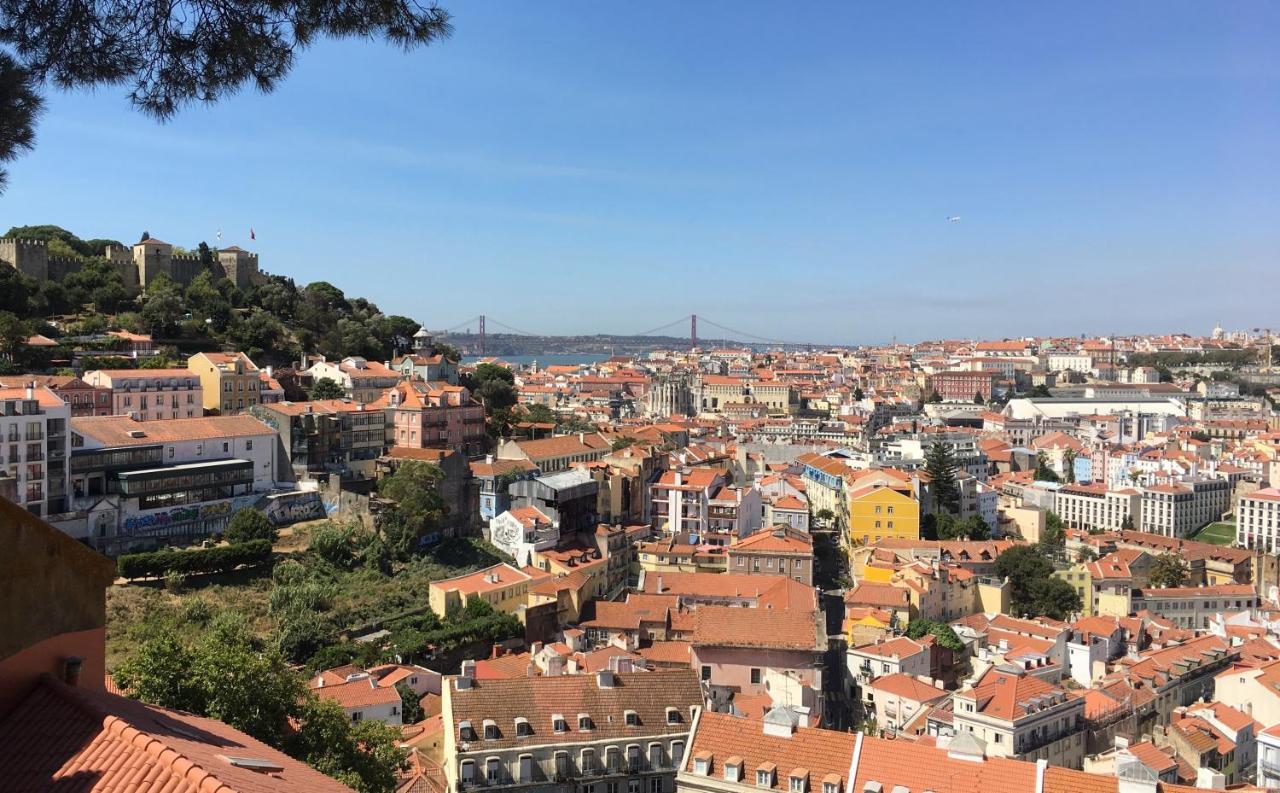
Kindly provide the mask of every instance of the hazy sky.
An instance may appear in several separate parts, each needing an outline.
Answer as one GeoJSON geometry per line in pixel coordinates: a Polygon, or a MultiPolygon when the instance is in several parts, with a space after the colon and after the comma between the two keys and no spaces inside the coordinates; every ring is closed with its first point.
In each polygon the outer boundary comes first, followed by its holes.
{"type": "Polygon", "coordinates": [[[51,94],[35,152],[12,165],[8,192],[0,197],[0,226],[55,222],[88,237],[136,239],[142,231],[187,248],[215,237],[259,251],[263,268],[304,282],[322,279],[442,329],[479,314],[534,332],[638,332],[690,313],[768,337],[833,342],[1038,333],[1186,330],[1280,324],[1280,3],[1188,3],[489,3],[452,1],[456,34],[442,44],[408,54],[372,41],[328,42],[302,54],[292,76],[271,96],[248,91],[216,106],[191,108],[162,126],[130,110],[121,87],[90,94],[51,94]]]}

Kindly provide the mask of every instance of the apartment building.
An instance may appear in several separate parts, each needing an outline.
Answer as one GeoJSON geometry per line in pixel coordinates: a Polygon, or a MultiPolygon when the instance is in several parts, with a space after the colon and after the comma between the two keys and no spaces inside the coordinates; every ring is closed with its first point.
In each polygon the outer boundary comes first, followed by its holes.
{"type": "Polygon", "coordinates": [[[468,389],[443,382],[403,381],[388,390],[369,407],[385,409],[391,445],[408,448],[446,448],[471,456],[482,454],[489,445],[483,406],[472,397],[468,389]]]}
{"type": "Polygon", "coordinates": [[[719,492],[727,483],[725,473],[718,469],[699,467],[690,469],[678,469],[665,471],[650,487],[650,515],[653,528],[668,533],[684,533],[700,535],[710,532],[710,504],[712,495],[719,492]]]}
{"type": "Polygon", "coordinates": [[[925,636],[918,640],[901,636],[888,639],[878,639],[868,644],[849,648],[846,652],[846,664],[850,697],[861,700],[865,709],[874,705],[875,692],[871,685],[876,679],[893,675],[906,675],[914,677],[927,677],[931,674],[936,643],[932,636],[925,636]]]}
{"type": "Polygon", "coordinates": [[[784,575],[808,585],[812,585],[813,573],[813,542],[808,532],[798,531],[786,526],[774,526],[759,530],[730,544],[726,551],[729,571],[751,575],[784,575]]]}
{"type": "Polygon", "coordinates": [[[953,722],[956,733],[968,732],[983,741],[991,755],[1034,762],[1043,759],[1051,765],[1077,769],[1082,767],[1085,750],[1084,733],[1084,697],[1067,691],[1030,674],[1009,672],[1000,667],[990,667],[979,679],[956,692],[953,698],[953,722]]]}
{"type": "Polygon", "coordinates": [[[998,371],[941,371],[930,376],[929,384],[934,393],[945,401],[972,402],[979,393],[984,401],[988,401],[995,392],[1001,376],[998,371]]]}
{"type": "Polygon", "coordinates": [[[47,387],[28,385],[24,387],[0,387],[0,470],[15,479],[17,503],[35,515],[45,517],[68,511],[69,471],[67,460],[69,449],[68,427],[72,413],[71,407],[47,387]]]}
{"type": "Polygon", "coordinates": [[[599,433],[580,433],[575,435],[569,435],[533,440],[506,440],[499,446],[496,456],[499,460],[526,460],[536,466],[544,473],[552,473],[570,468],[576,463],[593,462],[611,454],[611,442],[599,433]]]}
{"type": "Polygon", "coordinates": [[[1231,486],[1227,479],[1206,478],[1184,480],[1173,484],[1159,484],[1143,488],[1141,498],[1139,529],[1143,532],[1158,534],[1168,537],[1185,538],[1204,525],[1220,519],[1230,508],[1231,486]]]}
{"type": "Polygon", "coordinates": [[[1236,514],[1237,524],[1237,542],[1240,546],[1253,550],[1261,550],[1268,554],[1280,553],[1280,488],[1268,487],[1240,497],[1237,502],[1236,514]]]}
{"type": "Polygon", "coordinates": [[[1177,587],[1137,589],[1133,591],[1131,609],[1136,612],[1145,609],[1156,615],[1174,622],[1178,627],[1199,630],[1207,629],[1211,620],[1222,611],[1253,611],[1259,607],[1260,599],[1250,584],[1223,584],[1197,587],[1177,587]]]}
{"type": "Polygon", "coordinates": [[[203,396],[202,406],[206,410],[223,415],[233,415],[260,404],[261,371],[243,352],[230,353],[200,352],[189,357],[187,368],[199,378],[203,396]]]}
{"type": "Polygon", "coordinates": [[[521,569],[504,562],[472,573],[429,582],[428,601],[434,613],[442,616],[454,609],[464,606],[469,597],[477,597],[489,603],[495,610],[510,614],[517,614],[526,604],[530,584],[544,577],[541,572],[531,568],[521,569]]]}
{"type": "Polygon", "coordinates": [[[1067,527],[1091,531],[1100,530],[1113,531],[1138,526],[1143,494],[1132,488],[1112,490],[1101,484],[1067,484],[1057,489],[1053,494],[1053,509],[1067,527]]]}
{"type": "Polygon", "coordinates": [[[112,414],[112,392],[109,388],[91,386],[82,379],[72,375],[45,375],[23,374],[0,376],[0,388],[24,388],[30,385],[47,387],[63,400],[70,408],[72,417],[112,414]]]}
{"type": "Polygon", "coordinates": [[[166,419],[197,418],[203,415],[204,405],[203,389],[198,376],[188,369],[159,369],[94,370],[85,373],[83,380],[91,386],[110,389],[112,393],[111,415],[132,417],[139,421],[166,419]]]}
{"type": "Polygon", "coordinates": [[[321,379],[333,380],[343,387],[348,398],[361,403],[370,403],[380,398],[386,390],[394,386],[402,378],[399,372],[382,363],[367,360],[363,357],[352,356],[333,363],[322,358],[304,372],[311,377],[313,383],[321,379]]]}
{"type": "Polygon", "coordinates": [[[753,486],[741,487],[724,485],[718,488],[709,498],[707,504],[707,519],[705,529],[706,534],[734,538],[744,537],[760,528],[763,509],[760,491],[753,486]]]}
{"type": "Polygon", "coordinates": [[[884,476],[883,472],[876,472],[862,478],[848,496],[848,537],[851,543],[865,546],[878,543],[885,539],[906,540],[918,540],[920,535],[920,504],[914,496],[909,482],[890,478],[863,484],[863,480],[879,479],[884,476]]]}
{"type": "Polygon", "coordinates": [[[278,441],[274,429],[249,416],[225,416],[141,421],[125,416],[71,418],[70,472],[73,508],[87,515],[88,542],[103,552],[120,553],[136,547],[192,541],[222,530],[236,509],[250,505],[276,485],[278,441]]]}
{"type": "Polygon", "coordinates": [[[582,793],[674,793],[676,771],[684,760],[690,727],[699,712],[703,697],[695,674],[689,669],[623,672],[606,669],[591,675],[530,676],[499,680],[475,680],[471,664],[464,664],[463,673],[444,686],[442,716],[445,726],[445,772],[449,791],[493,789],[545,792],[572,790],[582,793]]]}
{"type": "Polygon", "coordinates": [[[324,474],[333,474],[346,478],[371,478],[375,475],[376,461],[387,450],[386,421],[383,411],[352,400],[337,399],[302,402],[285,401],[252,406],[247,412],[276,429],[284,454],[278,479],[290,478],[285,474],[291,469],[292,478],[311,479],[324,474]]]}

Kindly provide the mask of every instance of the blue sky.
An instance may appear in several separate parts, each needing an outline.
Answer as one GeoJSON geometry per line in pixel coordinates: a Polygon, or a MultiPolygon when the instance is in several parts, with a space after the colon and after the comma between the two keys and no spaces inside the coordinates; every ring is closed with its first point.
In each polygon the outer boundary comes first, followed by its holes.
{"type": "Polygon", "coordinates": [[[963,336],[1187,330],[1274,324],[1280,264],[1280,3],[873,4],[869,3],[455,3],[453,38],[409,54],[378,42],[325,42],[302,54],[292,75],[270,96],[247,91],[217,105],[192,107],[162,126],[130,110],[120,89],[50,96],[36,151],[13,164],[0,207],[0,226],[54,222],[87,237],[134,239],[143,231],[188,248],[224,229],[223,241],[257,249],[264,268],[305,282],[322,279],[440,329],[481,313],[519,328],[548,333],[638,332],[691,313],[766,337],[840,343],[963,336]]]}

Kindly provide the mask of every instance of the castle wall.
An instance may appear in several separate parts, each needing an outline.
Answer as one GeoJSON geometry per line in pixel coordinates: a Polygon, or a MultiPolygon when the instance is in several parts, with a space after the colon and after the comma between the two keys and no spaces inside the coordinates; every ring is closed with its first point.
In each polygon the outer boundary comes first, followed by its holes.
{"type": "Polygon", "coordinates": [[[40,280],[48,279],[48,254],[45,242],[41,240],[15,239],[0,239],[0,261],[16,269],[24,275],[40,280]]]}
{"type": "Polygon", "coordinates": [[[47,259],[47,278],[54,281],[62,281],[69,275],[80,270],[83,265],[82,261],[76,258],[62,257],[51,257],[47,259]]]}
{"type": "Polygon", "coordinates": [[[204,268],[203,264],[198,254],[171,256],[168,275],[177,283],[184,286],[189,285],[204,268]]]}

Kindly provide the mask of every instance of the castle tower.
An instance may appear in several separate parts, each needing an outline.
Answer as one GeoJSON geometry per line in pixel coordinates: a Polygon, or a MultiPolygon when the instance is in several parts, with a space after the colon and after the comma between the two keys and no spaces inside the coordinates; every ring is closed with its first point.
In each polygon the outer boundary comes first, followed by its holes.
{"type": "Polygon", "coordinates": [[[172,277],[172,253],[173,249],[171,245],[157,239],[152,238],[138,242],[132,246],[133,259],[137,269],[139,287],[145,289],[148,284],[161,274],[172,277]]]}
{"type": "Polygon", "coordinates": [[[46,244],[43,240],[0,238],[0,262],[16,269],[22,274],[38,280],[48,279],[48,253],[46,244]]]}
{"type": "Polygon", "coordinates": [[[240,289],[245,289],[257,280],[258,269],[258,255],[235,246],[231,246],[217,251],[217,259],[226,277],[240,289]]]}

